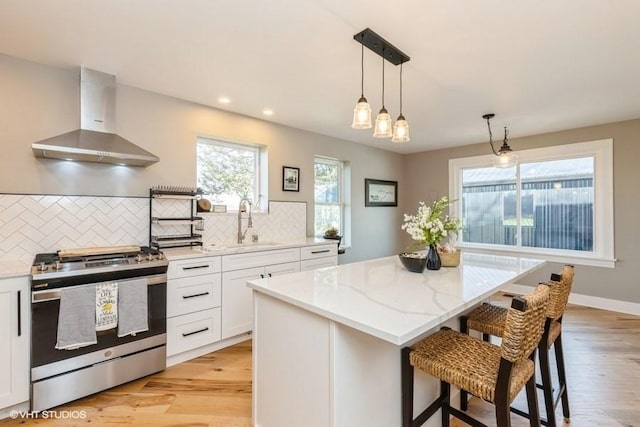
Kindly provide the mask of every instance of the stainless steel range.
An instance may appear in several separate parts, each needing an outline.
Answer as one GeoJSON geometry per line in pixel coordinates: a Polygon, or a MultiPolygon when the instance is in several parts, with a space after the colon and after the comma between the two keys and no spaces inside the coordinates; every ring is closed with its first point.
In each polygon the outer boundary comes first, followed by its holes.
{"type": "Polygon", "coordinates": [[[64,403],[162,370],[166,368],[166,275],[168,262],[160,251],[146,247],[128,246],[69,250],[36,255],[32,269],[31,321],[32,325],[31,352],[31,410],[42,411],[64,403]],[[148,330],[120,337],[114,328],[96,332],[96,343],[71,349],[56,349],[61,293],[69,294],[62,288],[96,286],[107,283],[130,284],[135,280],[139,284],[141,279],[146,281],[147,318],[148,330]]]}

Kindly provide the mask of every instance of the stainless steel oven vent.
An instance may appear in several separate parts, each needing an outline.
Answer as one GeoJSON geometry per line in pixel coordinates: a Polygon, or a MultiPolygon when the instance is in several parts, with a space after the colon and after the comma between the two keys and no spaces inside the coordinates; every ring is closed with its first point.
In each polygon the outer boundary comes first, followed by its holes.
{"type": "Polygon", "coordinates": [[[86,68],[82,68],[80,73],[81,83],[80,97],[81,123],[80,129],[33,143],[32,148],[35,157],[126,165],[146,167],[159,161],[158,157],[116,134],[115,123],[115,97],[116,85],[115,76],[86,68]]]}

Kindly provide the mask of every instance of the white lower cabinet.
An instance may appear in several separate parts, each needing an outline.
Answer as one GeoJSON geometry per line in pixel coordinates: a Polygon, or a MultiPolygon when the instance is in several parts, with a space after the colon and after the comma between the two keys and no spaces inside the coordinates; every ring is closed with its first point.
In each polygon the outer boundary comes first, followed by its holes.
{"type": "Polygon", "coordinates": [[[0,350],[0,414],[2,409],[25,402],[29,400],[29,352],[30,322],[29,318],[30,308],[30,293],[28,276],[0,279],[0,341],[1,345],[0,350]]]}
{"type": "Polygon", "coordinates": [[[338,265],[337,254],[337,244],[333,243],[328,244],[318,245],[304,247],[300,249],[301,254],[300,271],[312,270],[318,268],[334,266],[338,265]]]}
{"type": "Polygon", "coordinates": [[[253,293],[246,283],[250,280],[263,278],[318,268],[337,265],[337,245],[333,243],[323,244],[231,254],[214,257],[198,257],[170,261],[168,272],[167,295],[167,355],[174,363],[188,359],[225,346],[241,339],[241,335],[253,330],[253,293]]]}
{"type": "Polygon", "coordinates": [[[286,274],[300,271],[299,248],[222,256],[222,266],[223,270],[222,277],[222,340],[236,335],[248,332],[253,329],[253,299],[252,290],[245,284],[249,280],[258,279],[280,274],[286,274]],[[225,268],[235,268],[243,266],[251,265],[255,267],[225,271],[225,268]],[[261,266],[254,266],[259,263],[265,263],[261,266]],[[272,265],[271,262],[278,262],[272,265]]]}
{"type": "Polygon", "coordinates": [[[167,319],[167,355],[170,356],[200,347],[220,340],[220,307],[203,310],[167,319]]]}
{"type": "Polygon", "coordinates": [[[199,258],[170,261],[167,285],[167,356],[173,356],[206,345],[220,341],[221,329],[220,317],[221,290],[220,257],[205,257],[199,258]]]}

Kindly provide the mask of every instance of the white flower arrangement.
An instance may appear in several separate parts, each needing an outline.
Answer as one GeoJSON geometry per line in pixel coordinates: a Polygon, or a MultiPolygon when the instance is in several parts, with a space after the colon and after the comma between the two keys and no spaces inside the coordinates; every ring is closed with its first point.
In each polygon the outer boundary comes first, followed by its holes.
{"type": "Polygon", "coordinates": [[[424,202],[420,202],[418,208],[417,213],[413,215],[404,214],[404,223],[401,228],[407,232],[413,240],[420,242],[420,244],[428,246],[439,244],[442,240],[453,234],[454,236],[461,228],[461,223],[459,219],[450,217],[443,214],[444,209],[448,207],[451,203],[446,196],[445,196],[434,202],[431,206],[427,206],[424,202]]]}

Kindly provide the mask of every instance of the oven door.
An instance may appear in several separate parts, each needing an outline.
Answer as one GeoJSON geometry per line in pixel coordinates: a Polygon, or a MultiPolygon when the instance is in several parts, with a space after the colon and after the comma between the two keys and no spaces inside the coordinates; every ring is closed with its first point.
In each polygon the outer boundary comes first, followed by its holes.
{"type": "MultiPolygon", "coordinates": [[[[161,336],[165,339],[162,344],[166,343],[166,274],[157,275],[147,276],[148,302],[148,331],[122,337],[117,337],[117,328],[104,331],[97,332],[97,344],[87,346],[72,350],[59,350],[55,348],[57,339],[58,315],[60,304],[60,289],[32,291],[31,318],[32,327],[31,340],[31,365],[32,369],[84,355],[157,336],[161,336]]],[[[145,340],[157,344],[159,339],[145,340]]]]}

